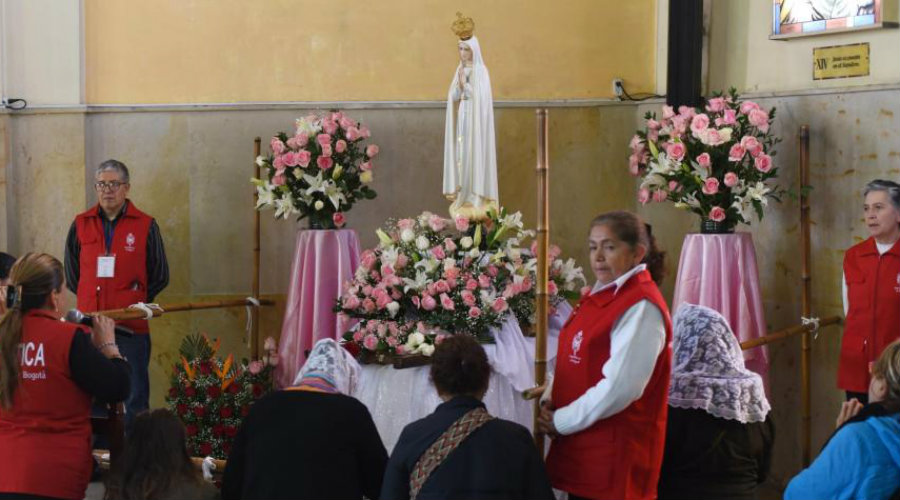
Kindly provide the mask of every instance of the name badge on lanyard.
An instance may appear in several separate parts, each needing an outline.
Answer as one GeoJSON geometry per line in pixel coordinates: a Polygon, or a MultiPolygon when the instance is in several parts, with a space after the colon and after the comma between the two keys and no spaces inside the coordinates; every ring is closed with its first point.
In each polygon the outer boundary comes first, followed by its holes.
{"type": "Polygon", "coordinates": [[[110,256],[98,256],[97,267],[97,278],[113,278],[115,269],[115,254],[110,256]]]}

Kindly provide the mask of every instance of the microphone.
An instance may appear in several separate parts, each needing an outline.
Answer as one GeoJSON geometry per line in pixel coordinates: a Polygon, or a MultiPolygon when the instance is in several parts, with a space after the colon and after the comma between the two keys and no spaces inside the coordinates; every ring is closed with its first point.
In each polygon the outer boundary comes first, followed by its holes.
{"type": "MultiPolygon", "coordinates": [[[[77,309],[71,309],[65,314],[64,321],[71,323],[80,324],[86,326],[93,327],[93,317],[86,315],[77,309]]],[[[133,337],[134,333],[131,329],[116,325],[115,328],[115,334],[127,337],[133,337]]]]}

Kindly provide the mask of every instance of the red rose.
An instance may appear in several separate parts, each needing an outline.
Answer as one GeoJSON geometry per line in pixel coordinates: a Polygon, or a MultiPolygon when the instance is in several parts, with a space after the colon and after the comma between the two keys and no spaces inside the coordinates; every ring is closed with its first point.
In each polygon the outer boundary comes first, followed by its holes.
{"type": "Polygon", "coordinates": [[[187,412],[188,408],[186,404],[181,403],[176,405],[176,410],[179,415],[183,415],[187,412]]]}
{"type": "Polygon", "coordinates": [[[188,397],[193,398],[196,394],[196,390],[192,387],[187,387],[185,390],[185,395],[188,397]]]}
{"type": "Polygon", "coordinates": [[[222,424],[217,424],[213,426],[212,432],[214,436],[221,436],[224,432],[224,425],[222,424]]]}
{"type": "Polygon", "coordinates": [[[186,426],[186,431],[189,437],[190,436],[194,436],[198,433],[198,429],[196,425],[190,424],[186,426]]]}
{"type": "Polygon", "coordinates": [[[241,390],[241,386],[238,384],[233,382],[233,383],[229,385],[228,390],[231,394],[238,394],[241,390]]]}
{"type": "Polygon", "coordinates": [[[234,437],[237,433],[237,428],[233,426],[226,426],[225,429],[225,434],[229,437],[234,437]]]}
{"type": "Polygon", "coordinates": [[[207,389],[207,395],[211,398],[216,398],[220,396],[221,394],[221,390],[219,386],[215,385],[208,388],[207,389]]]}
{"type": "Polygon", "coordinates": [[[354,342],[345,342],[341,344],[353,357],[357,357],[360,352],[360,348],[358,344],[354,342]]]}
{"type": "Polygon", "coordinates": [[[205,412],[205,408],[202,406],[198,406],[193,408],[193,412],[198,418],[202,418],[204,416],[205,412]]]}
{"type": "Polygon", "coordinates": [[[220,416],[223,418],[228,418],[232,417],[233,413],[233,409],[230,407],[222,407],[220,411],[220,416]]]}
{"type": "Polygon", "coordinates": [[[212,446],[211,444],[207,442],[202,442],[204,443],[200,443],[199,448],[200,455],[205,457],[211,455],[212,451],[212,446]]]}
{"type": "Polygon", "coordinates": [[[247,406],[246,404],[241,406],[241,415],[242,417],[246,417],[248,414],[250,409],[248,404],[247,406]]]}
{"type": "Polygon", "coordinates": [[[211,373],[212,371],[212,367],[210,362],[208,361],[204,361],[200,363],[200,370],[201,374],[207,375],[211,373]]]}
{"type": "Polygon", "coordinates": [[[175,398],[177,395],[177,390],[175,387],[171,387],[169,391],[169,397],[171,398],[175,398]]]}
{"type": "Polygon", "coordinates": [[[254,398],[258,398],[262,396],[263,392],[263,388],[261,385],[257,384],[253,384],[252,389],[252,391],[254,398]]]}
{"type": "Polygon", "coordinates": [[[231,447],[231,442],[227,442],[227,441],[223,443],[223,450],[226,454],[230,453],[231,447]]]}

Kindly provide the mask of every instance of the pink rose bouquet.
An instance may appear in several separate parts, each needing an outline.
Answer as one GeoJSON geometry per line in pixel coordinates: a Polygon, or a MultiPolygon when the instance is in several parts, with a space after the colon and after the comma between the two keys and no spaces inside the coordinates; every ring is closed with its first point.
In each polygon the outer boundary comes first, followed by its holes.
{"type": "Polygon", "coordinates": [[[655,113],[647,113],[645,128],[636,132],[630,143],[629,172],[642,179],[636,194],[640,203],[672,201],[676,207],[689,210],[699,215],[701,219],[719,223],[725,231],[730,231],[738,223],[750,224],[753,212],[760,221],[770,198],[780,201],[782,191],[773,182],[778,172],[773,160],[775,145],[781,140],[772,134],[771,125],[775,116],[775,109],[765,110],[752,101],[742,101],[732,88],[727,95],[717,93],[701,108],[680,107],[677,111],[664,105],[659,121],[655,113]]]}
{"type": "MultiPolygon", "coordinates": [[[[534,310],[536,261],[533,250],[520,246],[534,233],[524,229],[520,213],[509,214],[502,210],[481,223],[461,218],[451,220],[426,212],[417,217],[390,221],[385,228],[377,230],[380,246],[363,251],[355,279],[345,284],[342,296],[337,300],[335,311],[340,313],[346,332],[343,339],[353,353],[417,354],[430,355],[439,336],[450,334],[470,334],[484,342],[492,342],[491,329],[499,327],[510,312],[522,323],[534,323],[534,310]]],[[[574,259],[562,260],[557,246],[550,251],[551,305],[568,298],[577,298],[584,279],[581,269],[575,265],[574,259]]]]}
{"type": "Polygon", "coordinates": [[[377,193],[367,185],[372,182],[374,168],[373,159],[380,151],[376,144],[363,144],[370,134],[367,128],[339,111],[318,116],[313,115],[298,119],[293,136],[281,132],[270,140],[271,155],[257,157],[257,163],[263,169],[261,179],[251,179],[257,187],[258,197],[257,209],[275,209],[275,218],[286,218],[295,215],[300,219],[308,218],[311,228],[333,229],[344,226],[346,213],[358,200],[375,198],[377,193]]]}

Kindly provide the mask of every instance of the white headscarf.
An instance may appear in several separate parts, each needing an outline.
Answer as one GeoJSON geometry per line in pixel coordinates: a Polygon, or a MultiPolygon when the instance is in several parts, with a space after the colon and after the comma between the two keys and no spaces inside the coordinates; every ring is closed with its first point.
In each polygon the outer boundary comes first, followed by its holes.
{"type": "Polygon", "coordinates": [[[330,382],[342,394],[353,396],[358,382],[361,369],[358,363],[349,352],[332,339],[321,339],[314,346],[306,362],[299,371],[292,385],[298,385],[304,377],[311,376],[320,377],[330,382]]]}
{"type": "MultiPolygon", "coordinates": [[[[472,191],[483,198],[494,200],[498,199],[497,175],[493,103],[489,73],[484,63],[477,37],[458,42],[471,48],[473,57],[471,79],[472,85],[473,113],[470,137],[471,143],[464,149],[471,155],[472,175],[472,191]]],[[[455,194],[461,182],[456,167],[456,127],[454,123],[454,105],[453,94],[459,83],[459,74],[462,63],[460,61],[449,89],[446,109],[443,190],[444,195],[455,194]]]]}
{"type": "Polygon", "coordinates": [[[748,423],[764,421],[770,409],[761,377],[745,368],[742,352],[739,343],[724,317],[713,309],[693,304],[683,304],[673,317],[674,329],[672,377],[669,392],[669,405],[678,408],[703,410],[717,417],[748,423]]]}

